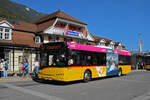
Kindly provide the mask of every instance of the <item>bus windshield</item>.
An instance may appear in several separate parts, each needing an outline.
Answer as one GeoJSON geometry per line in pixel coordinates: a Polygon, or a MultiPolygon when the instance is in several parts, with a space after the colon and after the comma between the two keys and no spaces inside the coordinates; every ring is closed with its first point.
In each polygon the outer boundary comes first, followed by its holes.
{"type": "Polygon", "coordinates": [[[63,43],[52,43],[48,44],[44,44],[41,48],[42,49],[41,52],[41,67],[63,67],[67,66],[67,49],[65,48],[65,44],[63,43]]]}
{"type": "Polygon", "coordinates": [[[150,65],[150,56],[146,56],[145,59],[145,61],[146,65],[150,65]]]}
{"type": "Polygon", "coordinates": [[[60,53],[62,54],[58,53],[54,53],[56,54],[50,53],[41,53],[41,66],[46,66],[44,67],[48,66],[46,67],[54,66],[55,68],[55,66],[59,67],[63,67],[67,65],[66,63],[67,61],[65,55],[65,53],[60,53]]]}

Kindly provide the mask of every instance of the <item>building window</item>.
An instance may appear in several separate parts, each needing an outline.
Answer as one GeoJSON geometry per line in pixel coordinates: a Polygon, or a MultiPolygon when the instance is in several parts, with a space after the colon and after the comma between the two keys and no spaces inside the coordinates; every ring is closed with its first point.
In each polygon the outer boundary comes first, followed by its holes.
{"type": "Polygon", "coordinates": [[[117,48],[118,50],[122,50],[122,46],[118,46],[117,48]]]}
{"type": "Polygon", "coordinates": [[[51,36],[48,37],[49,43],[51,40],[51,36]]]}
{"type": "Polygon", "coordinates": [[[122,44],[120,42],[117,47],[118,50],[122,50],[122,44]]]}
{"type": "Polygon", "coordinates": [[[105,42],[101,42],[99,43],[101,46],[105,46],[105,42]]]}
{"type": "Polygon", "coordinates": [[[105,43],[100,43],[101,46],[105,46],[105,43]]]}
{"type": "Polygon", "coordinates": [[[56,27],[60,28],[64,28],[66,25],[66,24],[62,22],[58,22],[57,24],[56,22],[56,27]]]}
{"type": "Polygon", "coordinates": [[[105,40],[102,39],[99,44],[102,46],[105,46],[105,42],[106,44],[105,40]]]}
{"type": "Polygon", "coordinates": [[[2,28],[1,26],[0,31],[0,40],[11,40],[11,29],[7,28],[2,28]]]}
{"type": "Polygon", "coordinates": [[[109,47],[112,47],[110,48],[114,49],[114,43],[112,42],[110,42],[109,47]]]}
{"type": "Polygon", "coordinates": [[[22,63],[23,59],[23,57],[22,56],[18,56],[18,62],[21,63],[22,63]]]}
{"type": "Polygon", "coordinates": [[[56,41],[59,42],[59,37],[56,37],[56,41]]]}
{"type": "Polygon", "coordinates": [[[35,43],[41,43],[41,39],[40,36],[36,36],[35,39],[35,43]]]}
{"type": "Polygon", "coordinates": [[[0,28],[0,39],[3,39],[3,30],[4,29],[0,28]]]}
{"type": "Polygon", "coordinates": [[[9,32],[10,30],[9,29],[5,29],[4,36],[6,40],[8,40],[10,36],[8,35],[10,35],[9,32]]]}
{"type": "Polygon", "coordinates": [[[56,37],[52,37],[51,40],[51,42],[56,42],[56,37]]]}
{"type": "Polygon", "coordinates": [[[73,39],[69,38],[68,37],[67,42],[73,42],[73,39]]]}
{"type": "Polygon", "coordinates": [[[67,40],[68,39],[64,38],[64,42],[67,42],[67,40]]]}

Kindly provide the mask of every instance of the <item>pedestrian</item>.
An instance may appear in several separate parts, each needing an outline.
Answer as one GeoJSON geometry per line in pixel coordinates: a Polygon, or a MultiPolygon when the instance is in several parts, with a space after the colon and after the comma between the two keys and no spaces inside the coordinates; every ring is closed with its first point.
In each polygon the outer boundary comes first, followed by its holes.
{"type": "Polygon", "coordinates": [[[29,65],[27,59],[24,59],[23,66],[22,77],[24,77],[28,74],[29,66],[28,68],[29,65]]]}
{"type": "Polygon", "coordinates": [[[4,77],[4,72],[5,68],[4,67],[4,61],[5,60],[1,59],[1,77],[4,77]]]}
{"type": "Polygon", "coordinates": [[[34,77],[38,77],[38,70],[40,65],[38,59],[36,59],[34,63],[34,67],[33,74],[34,72],[34,77]]]}
{"type": "Polygon", "coordinates": [[[7,72],[9,65],[8,60],[5,60],[4,65],[4,69],[3,74],[4,72],[4,77],[7,77],[8,76],[8,72],[7,72]]]}
{"type": "Polygon", "coordinates": [[[0,77],[2,77],[2,69],[1,64],[2,62],[0,57],[0,77]]]}

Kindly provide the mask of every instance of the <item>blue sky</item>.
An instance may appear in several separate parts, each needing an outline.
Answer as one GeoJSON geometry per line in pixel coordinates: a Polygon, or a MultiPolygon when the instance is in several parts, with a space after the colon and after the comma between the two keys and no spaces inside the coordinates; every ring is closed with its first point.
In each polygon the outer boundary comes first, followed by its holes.
{"type": "Polygon", "coordinates": [[[58,10],[59,9],[72,16],[88,24],[88,28],[90,32],[94,35],[111,39],[115,41],[119,41],[123,43],[129,51],[130,50],[138,50],[138,42],[139,38],[142,39],[143,41],[143,51],[147,51],[148,49],[150,52],[150,46],[148,41],[150,38],[150,8],[149,3],[150,5],[150,0],[13,0],[11,1],[16,1],[29,7],[36,10],[37,11],[49,14],[58,10]],[[137,34],[141,33],[140,37],[137,34]]]}

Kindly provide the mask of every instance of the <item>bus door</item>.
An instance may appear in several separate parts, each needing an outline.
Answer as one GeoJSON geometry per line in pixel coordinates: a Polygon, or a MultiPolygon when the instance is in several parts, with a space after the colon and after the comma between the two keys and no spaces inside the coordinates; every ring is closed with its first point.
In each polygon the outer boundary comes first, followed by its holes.
{"type": "Polygon", "coordinates": [[[110,49],[107,49],[106,60],[107,74],[107,76],[117,75],[118,73],[118,53],[115,53],[114,50],[110,49]]]}

